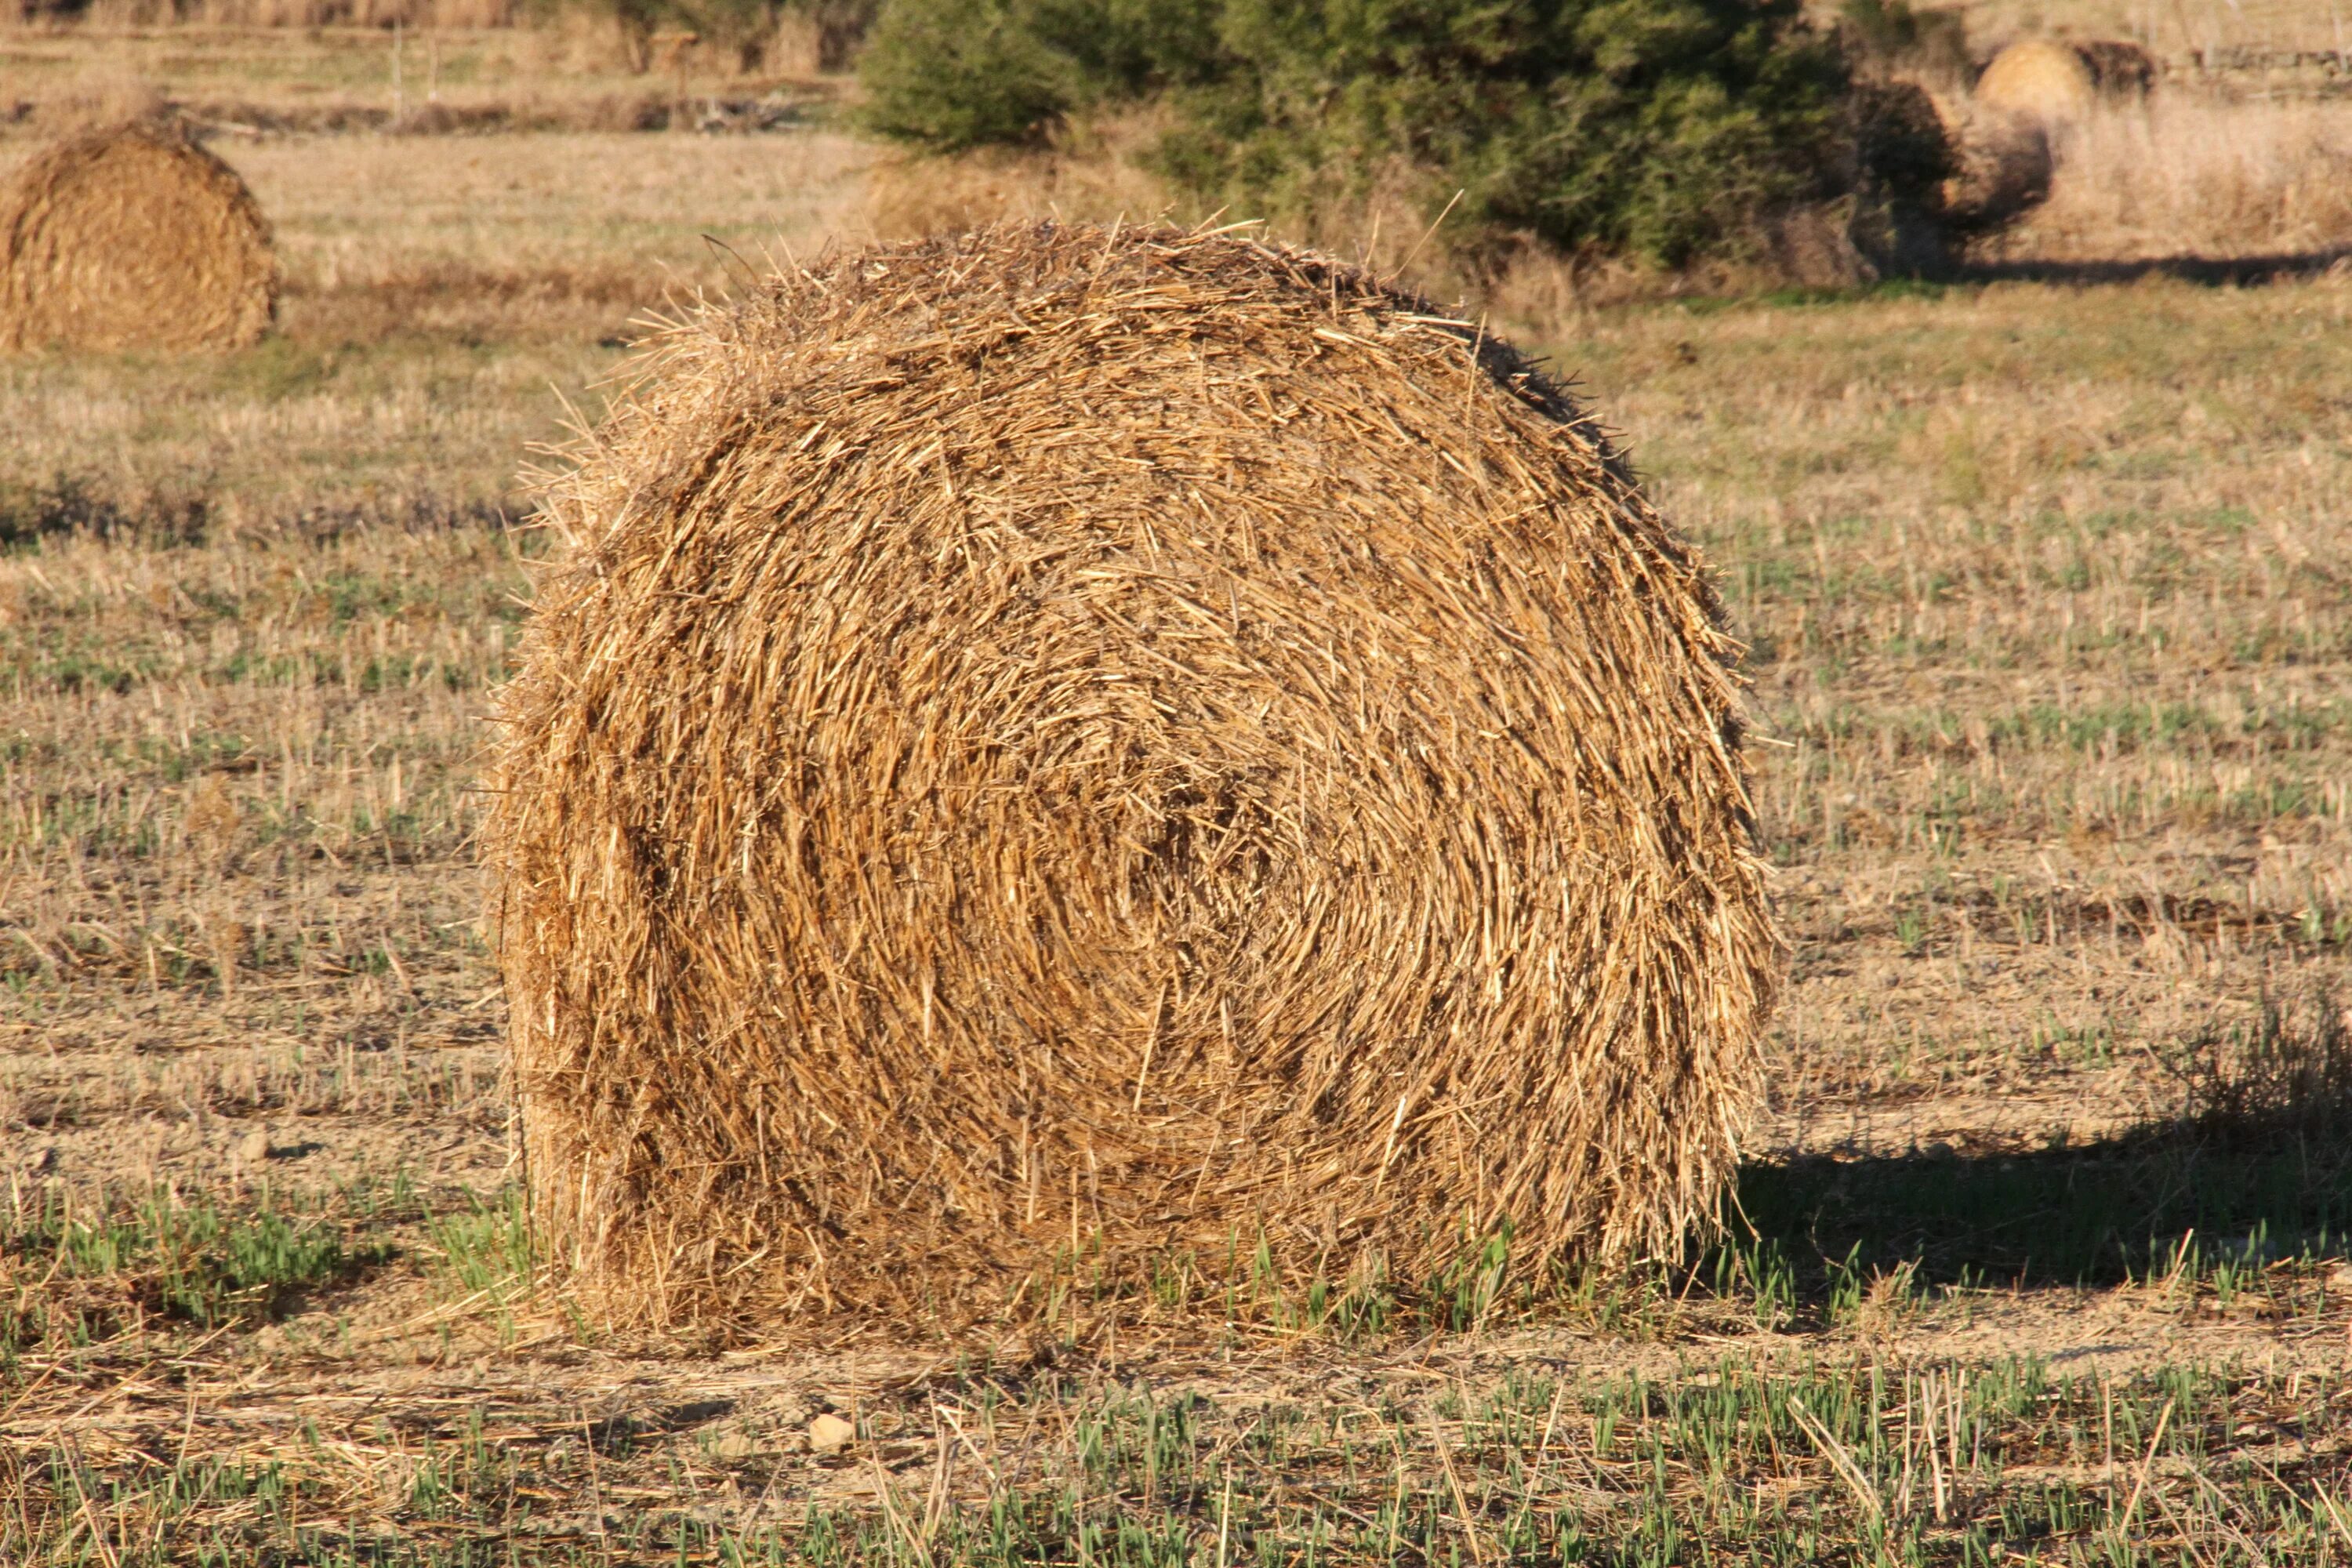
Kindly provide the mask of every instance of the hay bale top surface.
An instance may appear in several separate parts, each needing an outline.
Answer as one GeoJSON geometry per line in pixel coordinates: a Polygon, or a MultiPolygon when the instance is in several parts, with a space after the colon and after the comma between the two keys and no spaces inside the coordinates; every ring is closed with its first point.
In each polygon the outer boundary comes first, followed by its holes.
{"type": "Polygon", "coordinates": [[[2057,39],[2029,37],[2005,47],[1989,63],[1975,87],[1977,102],[2034,121],[2060,124],[2078,119],[2090,110],[2097,99],[2097,83],[2089,64],[2076,47],[2057,39]]]}
{"type": "Polygon", "coordinates": [[[1226,235],[1042,226],[835,258],[678,321],[544,504],[572,548],[543,585],[504,719],[488,840],[534,1199],[591,1299],[616,1319],[853,1311],[870,1325],[1040,1309],[1057,1254],[1115,1281],[1216,1275],[1255,1238],[1287,1279],[1424,1278],[1506,1226],[1519,1259],[1672,1250],[1713,1215],[1752,1095],[1779,954],[1750,840],[1732,645],[1702,569],[1572,399],[1483,329],[1329,259],[1226,235]]]}
{"type": "Polygon", "coordinates": [[[0,352],[45,349],[180,351],[244,347],[262,337],[274,315],[278,277],[268,226],[243,181],[220,159],[166,128],[138,124],[77,136],[37,154],[0,184],[0,352]]]}

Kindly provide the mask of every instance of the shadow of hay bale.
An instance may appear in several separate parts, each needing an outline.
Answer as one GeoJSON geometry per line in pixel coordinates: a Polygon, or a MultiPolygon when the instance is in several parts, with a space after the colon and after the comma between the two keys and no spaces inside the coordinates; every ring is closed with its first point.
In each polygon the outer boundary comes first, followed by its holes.
{"type": "Polygon", "coordinates": [[[45,349],[167,352],[243,347],[258,341],[273,321],[278,277],[269,227],[244,183],[226,163],[168,126],[141,122],[74,137],[36,155],[0,186],[0,352],[45,349]]]}
{"type": "Polygon", "coordinates": [[[2342,1007],[2323,992],[2284,1006],[2267,1002],[2251,1025],[2206,1029],[2182,1042],[2176,1067],[2185,1091],[2179,1110],[2091,1142],[2048,1139],[1819,1152],[1750,1163],[1740,1174],[1740,1210],[1755,1229],[1746,1240],[1790,1261],[1802,1282],[1825,1292],[1830,1276],[1910,1267],[1919,1281],[2067,1289],[2160,1277],[2200,1239],[2210,1256],[2316,1261],[2352,1256],[2352,1045],[2342,1007]]]}
{"type": "Polygon", "coordinates": [[[1056,1268],[1140,1291],[1170,1258],[1209,1279],[1264,1258],[1289,1279],[1421,1280],[1507,1229],[1513,1261],[1672,1252],[1714,1215],[1759,1076],[1758,1032],[1780,966],[1750,830],[1733,645],[1698,560],[1646,503],[1592,420],[1517,353],[1356,268],[1231,235],[1040,225],[875,250],[772,279],[738,306],[703,308],[661,339],[645,378],[543,500],[570,557],[544,584],[503,720],[487,843],[537,1213],[589,1300],[614,1319],[676,1323],[797,1314],[938,1327],[1045,1306],[1031,1283],[1056,1268]]]}

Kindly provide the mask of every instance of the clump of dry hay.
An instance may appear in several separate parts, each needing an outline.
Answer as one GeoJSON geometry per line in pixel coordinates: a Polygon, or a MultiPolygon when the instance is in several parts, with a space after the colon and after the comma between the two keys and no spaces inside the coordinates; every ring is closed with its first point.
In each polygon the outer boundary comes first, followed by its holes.
{"type": "Polygon", "coordinates": [[[503,718],[487,837],[528,1166],[538,1214],[593,1306],[615,1321],[713,1323],[787,1313],[948,1326],[1009,1309],[1057,1257],[1127,1283],[1184,1252],[1212,1279],[1261,1238],[1287,1277],[1423,1279],[1507,1221],[1515,1259],[1669,1252],[1713,1216],[1751,1099],[1780,955],[1751,834],[1732,644],[1699,561],[1647,504],[1591,418],[1515,352],[1356,268],[1226,234],[1047,226],[985,231],[828,261],[678,322],[544,503],[570,553],[542,587],[503,718]]]}
{"type": "Polygon", "coordinates": [[[273,318],[278,276],[268,226],[242,180],[220,159],[165,129],[137,123],[63,141],[26,163],[0,188],[0,352],[41,349],[180,351],[245,346],[261,338],[273,318]]]}

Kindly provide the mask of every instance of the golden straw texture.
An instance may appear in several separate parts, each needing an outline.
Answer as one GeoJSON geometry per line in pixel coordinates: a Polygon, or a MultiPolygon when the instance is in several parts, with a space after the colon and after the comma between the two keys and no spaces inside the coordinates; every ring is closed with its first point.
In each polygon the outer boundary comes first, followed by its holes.
{"type": "Polygon", "coordinates": [[[2006,47],[1989,63],[1975,87],[1975,98],[1981,104],[2042,123],[2070,123],[2089,111],[2097,98],[2097,82],[2083,54],[2068,42],[2032,37],[2006,47]]]}
{"type": "Polygon", "coordinates": [[[135,124],[81,136],[50,148],[21,166],[0,189],[0,352],[42,349],[180,351],[242,347],[259,340],[272,321],[278,278],[268,226],[241,179],[220,159],[167,130],[135,124]]]}
{"type": "Polygon", "coordinates": [[[1513,350],[1357,269],[1230,235],[1044,225],[836,258],[676,323],[544,504],[570,549],[542,587],[503,719],[488,840],[526,1151],[538,1211],[589,1299],[612,1319],[666,1324],[833,1316],[950,1326],[1002,1310],[1075,1242],[1108,1278],[1139,1279],[1182,1254],[1211,1276],[1263,1245],[1291,1277],[1423,1279],[1507,1222],[1515,1260],[1670,1251],[1713,1218],[1759,1076],[1759,1031],[1780,964],[1751,837],[1734,656],[1699,562],[1643,500],[1595,425],[1513,350]]]}

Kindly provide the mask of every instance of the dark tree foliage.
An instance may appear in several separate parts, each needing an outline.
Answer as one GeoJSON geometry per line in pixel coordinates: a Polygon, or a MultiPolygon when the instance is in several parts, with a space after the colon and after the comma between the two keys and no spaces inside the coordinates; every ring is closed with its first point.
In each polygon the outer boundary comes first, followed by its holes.
{"type": "Polygon", "coordinates": [[[1159,154],[1163,170],[1195,195],[1292,217],[1365,195],[1373,181],[1406,180],[1433,212],[1458,193],[1457,219],[1468,233],[1498,241],[1524,235],[1565,249],[1601,247],[1674,263],[1737,247],[1763,215],[1798,200],[1835,193],[1850,175],[1847,69],[1833,42],[1804,26],[1794,0],[888,0],[864,57],[873,127],[940,149],[1036,138],[1075,110],[1160,93],[1177,112],[1159,154]]]}

